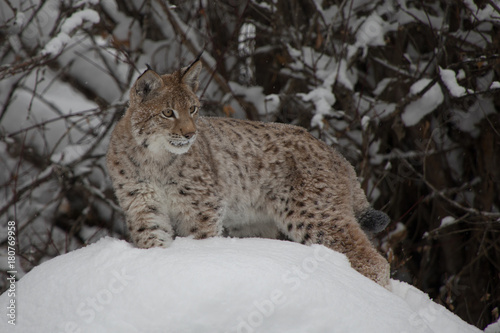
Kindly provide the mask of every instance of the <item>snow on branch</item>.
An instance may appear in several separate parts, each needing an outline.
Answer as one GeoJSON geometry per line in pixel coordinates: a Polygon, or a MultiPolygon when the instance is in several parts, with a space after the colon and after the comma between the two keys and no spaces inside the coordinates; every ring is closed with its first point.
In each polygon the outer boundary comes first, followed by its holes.
{"type": "Polygon", "coordinates": [[[71,34],[78,28],[85,25],[86,23],[95,24],[99,23],[100,19],[99,14],[95,10],[91,9],[84,9],[76,12],[71,15],[71,16],[64,20],[59,33],[47,43],[41,52],[42,55],[51,55],[53,56],[59,54],[63,49],[71,40],[71,34]]]}

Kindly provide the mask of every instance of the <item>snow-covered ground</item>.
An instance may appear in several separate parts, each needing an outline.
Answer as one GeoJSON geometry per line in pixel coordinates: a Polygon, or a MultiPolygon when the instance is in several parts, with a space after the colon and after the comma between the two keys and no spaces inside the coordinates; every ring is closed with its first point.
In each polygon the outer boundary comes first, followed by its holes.
{"type": "Polygon", "coordinates": [[[426,294],[407,284],[393,280],[390,291],[374,283],[351,268],[345,256],[318,245],[308,247],[297,243],[262,239],[237,239],[215,238],[204,240],[177,238],[169,249],[137,249],[127,242],[105,237],[94,244],[55,258],[36,267],[17,282],[15,298],[9,297],[7,292],[0,296],[0,307],[5,311],[11,299],[16,299],[16,326],[9,325],[4,314],[0,324],[0,332],[121,332],[368,332],[418,332],[455,333],[480,331],[429,299],[426,294]]]}
{"type": "MultiPolygon", "coordinates": [[[[179,238],[169,250],[137,250],[123,242],[106,239],[94,245],[53,259],[35,268],[16,284],[16,331],[6,323],[8,316],[0,315],[0,332],[201,332],[295,332],[447,332],[476,331],[416,289],[394,281],[392,294],[351,270],[344,257],[322,248],[265,240],[237,240],[215,239],[197,242],[179,238]]],[[[44,259],[81,244],[54,225],[54,216],[62,206],[57,198],[67,192],[65,177],[53,177],[37,186],[38,180],[67,167],[70,180],[84,178],[85,191],[93,198],[104,198],[109,188],[102,165],[107,142],[104,130],[115,112],[120,112],[132,84],[148,62],[161,73],[186,65],[198,54],[184,44],[186,40],[199,51],[210,38],[210,31],[200,30],[204,17],[195,5],[191,14],[170,6],[170,19],[158,1],[151,2],[151,20],[136,20],[149,11],[143,0],[129,0],[126,6],[115,0],[94,0],[66,1],[63,7],[60,0],[0,0],[0,26],[7,39],[0,47],[1,66],[15,68],[36,55],[51,55],[54,66],[38,66],[0,79],[1,130],[0,155],[0,208],[17,197],[21,200],[7,208],[4,216],[14,216],[22,230],[18,245],[44,259]],[[12,153],[16,142],[36,150],[45,162],[39,166],[12,153]],[[180,26],[187,39],[180,38],[171,21],[180,26]],[[21,197],[12,190],[30,189],[21,197]]],[[[313,1],[326,25],[317,31],[346,31],[350,38],[335,34],[316,45],[271,44],[253,48],[254,29],[248,23],[240,33],[238,57],[258,55],[277,59],[275,50],[284,48],[289,57],[281,66],[271,67],[281,79],[295,78],[298,90],[287,84],[281,91],[266,95],[264,85],[245,86],[248,82],[228,82],[229,92],[212,77],[209,69],[232,69],[236,60],[234,55],[211,57],[209,44],[203,56],[206,64],[201,94],[207,105],[229,106],[237,118],[246,114],[234,95],[254,105],[263,120],[276,120],[275,112],[289,108],[288,99],[311,103],[312,127],[324,128],[324,140],[348,151],[359,161],[357,149],[369,141],[370,164],[391,169],[390,156],[414,156],[422,148],[415,144],[408,146],[416,151],[400,151],[401,144],[387,154],[379,133],[370,128],[391,116],[412,127],[428,117],[437,151],[445,151],[452,176],[460,186],[467,179],[465,150],[442,122],[449,114],[451,124],[466,135],[478,139],[487,116],[496,112],[493,94],[500,90],[500,83],[488,57],[469,58],[493,43],[499,16],[492,2],[477,7],[472,0],[463,1],[468,10],[458,9],[453,17],[472,25],[447,33],[446,6],[416,5],[411,1],[359,1],[340,6],[328,1],[313,1]],[[392,43],[388,33],[410,31],[417,25],[427,26],[443,38],[451,38],[466,47],[462,63],[439,69],[432,59],[442,51],[454,53],[454,48],[430,49],[409,43],[404,52],[405,66],[368,51],[392,43]],[[358,113],[337,109],[343,97],[334,86],[334,82],[351,92],[358,113]],[[368,57],[380,66],[358,66],[368,57]],[[473,74],[467,69],[474,63],[482,69],[473,74]],[[399,96],[410,103],[404,105],[392,96],[399,96]],[[352,125],[354,119],[361,119],[361,128],[352,125]],[[358,88],[373,86],[372,93],[358,88]],[[430,89],[418,97],[431,81],[430,89]],[[323,45],[333,49],[323,53],[323,45]],[[472,103],[457,100],[468,97],[472,103]]],[[[113,221],[112,201],[94,201],[101,221],[113,221]]],[[[371,201],[375,201],[381,193],[376,171],[367,180],[371,201]]],[[[95,227],[83,226],[79,236],[86,242],[100,234],[95,227]]],[[[265,1],[252,1],[252,5],[271,13],[276,9],[265,1]]],[[[448,215],[440,220],[443,228],[462,220],[448,215]]],[[[465,189],[461,194],[471,203],[476,201],[476,193],[465,189]]],[[[0,240],[6,243],[6,223],[0,223],[0,240]]],[[[0,297],[2,310],[10,299],[7,293],[0,297]]],[[[500,333],[498,324],[486,331],[500,333]]],[[[310,40],[298,33],[297,40],[310,40]]],[[[293,27],[284,36],[295,33],[293,27]]],[[[8,252],[2,247],[0,257],[8,252]]]]}

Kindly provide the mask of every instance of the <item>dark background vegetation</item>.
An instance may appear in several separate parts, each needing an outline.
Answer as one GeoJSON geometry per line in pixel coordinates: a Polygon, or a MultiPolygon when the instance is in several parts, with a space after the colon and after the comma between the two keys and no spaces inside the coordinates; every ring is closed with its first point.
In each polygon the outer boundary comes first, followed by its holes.
{"type": "MultiPolygon", "coordinates": [[[[103,162],[110,131],[126,108],[127,91],[147,62],[159,71],[172,71],[190,63],[203,50],[204,73],[200,91],[204,114],[291,123],[308,128],[313,134],[339,149],[354,165],[374,206],[386,212],[394,221],[374,240],[391,262],[393,277],[411,283],[471,324],[482,328],[498,319],[500,302],[500,91],[490,84],[500,80],[500,3],[492,0],[463,1],[417,0],[413,1],[295,0],[159,1],[0,1],[0,198],[0,246],[6,255],[6,229],[8,220],[17,221],[17,251],[20,268],[25,272],[55,256],[83,246],[105,235],[126,239],[122,221],[103,162]],[[435,109],[412,126],[406,126],[400,116],[409,104],[420,99],[436,83],[444,98],[435,109]],[[303,97],[321,86],[335,95],[323,117],[317,104],[303,97]],[[450,91],[439,69],[452,69],[458,76],[458,84],[469,90],[458,96],[450,91]],[[85,19],[74,25],[75,13],[91,10],[98,12],[99,22],[85,19]],[[431,80],[424,90],[415,95],[410,94],[410,86],[424,78],[431,80]],[[62,40],[61,31],[69,37],[60,48],[43,51],[52,39],[62,40]],[[63,86],[78,95],[73,102],[59,103],[65,97],[63,86]],[[330,85],[325,85],[325,77],[337,71],[330,85]],[[341,78],[344,73],[351,75],[351,87],[341,78]]],[[[0,279],[0,290],[6,289],[5,278],[0,279]]]]}

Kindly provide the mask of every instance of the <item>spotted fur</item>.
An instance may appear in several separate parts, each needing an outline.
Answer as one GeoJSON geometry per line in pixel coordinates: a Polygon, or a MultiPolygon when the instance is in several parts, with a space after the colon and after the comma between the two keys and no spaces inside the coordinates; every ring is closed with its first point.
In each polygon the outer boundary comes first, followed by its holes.
{"type": "Polygon", "coordinates": [[[369,227],[374,215],[377,228],[389,221],[383,213],[373,213],[352,167],[340,154],[299,127],[281,124],[269,124],[224,118],[205,118],[198,115],[199,101],[196,95],[201,64],[197,62],[190,67],[171,74],[160,75],[149,69],[139,78],[131,89],[129,109],[113,131],[107,157],[108,169],[120,204],[125,213],[130,236],[139,248],[168,247],[175,236],[193,236],[197,239],[222,235],[237,236],[284,237],[303,244],[322,244],[346,255],[354,269],[382,285],[387,285],[389,280],[389,265],[371,244],[357,220],[369,227]]]}

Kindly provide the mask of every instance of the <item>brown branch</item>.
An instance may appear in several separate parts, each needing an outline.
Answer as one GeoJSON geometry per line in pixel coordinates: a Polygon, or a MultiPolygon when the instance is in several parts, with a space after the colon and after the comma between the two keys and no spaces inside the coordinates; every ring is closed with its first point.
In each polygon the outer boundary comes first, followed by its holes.
{"type": "Polygon", "coordinates": [[[8,77],[21,73],[35,69],[37,67],[45,65],[53,60],[49,55],[38,55],[21,63],[8,65],[0,66],[0,81],[8,77]]]}
{"type": "Polygon", "coordinates": [[[444,194],[448,191],[444,190],[439,190],[432,185],[424,176],[424,175],[420,173],[407,161],[403,159],[403,161],[414,173],[418,175],[421,180],[432,190],[434,194],[443,199],[454,207],[466,212],[476,215],[488,217],[493,218],[500,218],[500,213],[489,212],[483,211],[470,207],[466,207],[451,199],[444,194]]]}
{"type": "MultiPolygon", "coordinates": [[[[256,120],[259,118],[257,110],[251,107],[245,107],[246,104],[240,96],[236,96],[224,78],[210,64],[206,58],[206,54],[202,54],[201,59],[202,64],[210,73],[210,80],[213,78],[225,94],[226,92],[232,95],[246,113],[248,119],[256,120]]],[[[161,7],[163,11],[167,16],[168,19],[174,30],[182,39],[181,43],[185,45],[191,53],[195,56],[199,55],[202,51],[195,46],[193,42],[189,39],[175,16],[167,5],[165,1],[159,0],[155,0],[161,7]]]]}
{"type": "Polygon", "coordinates": [[[45,175],[43,171],[36,177],[36,179],[29,183],[14,191],[14,193],[4,206],[0,208],[0,217],[13,205],[20,200],[22,195],[29,190],[32,190],[50,179],[54,176],[54,171],[53,167],[49,167],[52,168],[45,175]],[[41,178],[40,174],[44,174],[41,178]]]}

